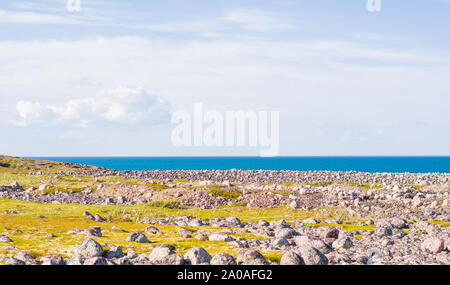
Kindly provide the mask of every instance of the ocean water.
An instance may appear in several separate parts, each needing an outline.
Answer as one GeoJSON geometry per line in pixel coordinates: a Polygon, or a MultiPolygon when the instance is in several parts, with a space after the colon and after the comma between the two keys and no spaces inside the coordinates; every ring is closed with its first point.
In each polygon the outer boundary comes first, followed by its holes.
{"type": "Polygon", "coordinates": [[[400,172],[423,173],[433,172],[450,173],[450,156],[444,156],[440,157],[275,157],[271,158],[251,157],[33,157],[40,159],[69,162],[102,167],[119,170],[172,170],[176,169],[191,170],[213,169],[218,170],[238,169],[249,170],[297,170],[301,171],[312,170],[347,171],[378,172],[400,172]]]}

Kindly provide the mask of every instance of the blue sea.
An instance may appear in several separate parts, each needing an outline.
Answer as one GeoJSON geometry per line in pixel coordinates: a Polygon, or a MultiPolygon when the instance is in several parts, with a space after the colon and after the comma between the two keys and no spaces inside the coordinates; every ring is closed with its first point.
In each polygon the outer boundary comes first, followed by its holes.
{"type": "Polygon", "coordinates": [[[297,170],[301,171],[314,170],[345,171],[380,172],[400,172],[423,173],[433,172],[450,173],[450,156],[434,157],[429,156],[425,157],[363,157],[275,157],[271,158],[251,157],[34,157],[34,158],[57,161],[62,161],[102,167],[119,170],[172,170],[176,169],[191,170],[213,169],[218,170],[238,169],[249,170],[297,170]]]}

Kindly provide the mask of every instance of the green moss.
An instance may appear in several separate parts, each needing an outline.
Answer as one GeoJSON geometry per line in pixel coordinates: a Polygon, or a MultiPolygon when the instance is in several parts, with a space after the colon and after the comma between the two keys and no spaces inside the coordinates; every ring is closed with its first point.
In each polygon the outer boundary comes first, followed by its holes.
{"type": "Polygon", "coordinates": [[[241,192],[233,191],[222,189],[216,189],[206,192],[217,197],[222,197],[228,199],[236,199],[243,195],[241,192]]]}
{"type": "Polygon", "coordinates": [[[319,181],[311,183],[306,183],[306,185],[308,185],[316,187],[325,187],[333,184],[335,182],[331,181],[319,181]]]}
{"type": "Polygon", "coordinates": [[[182,209],[184,208],[179,201],[153,201],[147,204],[145,204],[149,207],[159,208],[174,209],[182,209]]]}
{"type": "Polygon", "coordinates": [[[432,220],[434,221],[429,221],[430,224],[433,224],[441,226],[446,227],[450,226],[450,221],[444,221],[436,220],[432,220]]]}

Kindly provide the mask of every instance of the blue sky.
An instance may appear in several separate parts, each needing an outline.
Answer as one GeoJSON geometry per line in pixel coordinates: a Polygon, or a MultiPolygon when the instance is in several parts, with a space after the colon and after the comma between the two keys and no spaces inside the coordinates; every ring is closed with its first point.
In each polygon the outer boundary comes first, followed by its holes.
{"type": "Polygon", "coordinates": [[[194,102],[202,102],[208,110],[275,110],[280,112],[280,155],[450,155],[450,116],[447,110],[450,102],[450,0],[381,0],[381,12],[367,12],[366,0],[226,1],[211,0],[169,1],[111,1],[81,0],[81,11],[68,11],[65,0],[23,1],[0,1],[0,134],[0,153],[15,155],[113,155],[258,155],[259,148],[181,148],[172,146],[170,140],[170,113],[175,110],[191,110],[194,102]]]}

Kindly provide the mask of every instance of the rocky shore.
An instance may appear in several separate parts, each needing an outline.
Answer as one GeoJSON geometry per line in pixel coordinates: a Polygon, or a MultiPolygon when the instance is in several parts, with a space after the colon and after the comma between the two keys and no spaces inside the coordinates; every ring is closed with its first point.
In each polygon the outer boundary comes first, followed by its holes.
{"type": "Polygon", "coordinates": [[[240,170],[218,171],[213,170],[191,171],[117,171],[69,164],[29,161],[23,162],[9,159],[1,161],[0,170],[4,172],[3,185],[0,190],[0,264],[25,265],[162,265],[208,264],[217,265],[261,265],[280,264],[284,265],[387,264],[450,264],[450,174],[378,173],[314,171],[246,171],[240,170]]]}
{"type": "Polygon", "coordinates": [[[445,184],[450,182],[450,173],[372,173],[352,171],[279,171],[257,170],[166,170],[144,171],[126,171],[104,170],[88,170],[79,172],[59,173],[63,175],[85,175],[97,177],[110,176],[121,176],[125,178],[140,179],[169,180],[190,180],[220,182],[228,181],[235,182],[268,183],[272,184],[295,183],[310,183],[324,181],[344,181],[360,183],[377,183],[401,185],[409,185],[411,184],[424,185],[445,184]]]}

